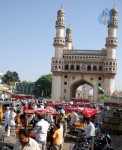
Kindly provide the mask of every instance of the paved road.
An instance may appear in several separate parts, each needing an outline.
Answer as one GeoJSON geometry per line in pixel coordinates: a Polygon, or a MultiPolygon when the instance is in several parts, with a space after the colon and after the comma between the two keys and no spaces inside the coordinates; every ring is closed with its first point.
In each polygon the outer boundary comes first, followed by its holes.
{"type": "MultiPolygon", "coordinates": [[[[115,150],[122,150],[122,136],[118,135],[111,135],[112,141],[112,146],[113,146],[115,150]]],[[[68,135],[67,134],[64,145],[64,150],[70,150],[70,145],[73,145],[75,141],[75,137],[68,135]]],[[[15,143],[16,141],[16,137],[14,135],[10,135],[12,136],[8,138],[5,137],[5,142],[8,141],[12,142],[10,143],[15,143]]],[[[0,133],[5,131],[4,130],[3,124],[2,122],[0,129],[0,133]]]]}

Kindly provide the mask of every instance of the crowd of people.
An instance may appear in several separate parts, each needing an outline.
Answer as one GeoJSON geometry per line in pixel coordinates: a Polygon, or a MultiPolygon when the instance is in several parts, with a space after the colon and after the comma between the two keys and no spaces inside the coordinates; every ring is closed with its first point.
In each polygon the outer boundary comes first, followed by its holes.
{"type": "MultiPolygon", "coordinates": [[[[34,100],[22,100],[18,103],[17,104],[13,104],[9,107],[6,107],[6,109],[4,113],[5,123],[4,121],[5,131],[5,136],[7,137],[11,136],[11,132],[16,135],[17,140],[14,147],[14,150],[29,150],[33,149],[38,150],[46,150],[47,142],[47,138],[52,137],[48,140],[50,140],[50,145],[52,148],[52,150],[63,150],[63,145],[67,132],[67,122],[64,116],[65,116],[65,112],[62,108],[58,109],[57,107],[58,115],[54,116],[50,114],[45,114],[41,115],[37,114],[31,114],[28,118],[28,123],[32,125],[31,132],[31,133],[35,135],[34,140],[30,135],[30,129],[28,129],[26,116],[25,111],[29,109],[35,109],[40,108],[44,109],[45,107],[45,102],[35,99],[37,100],[32,99],[34,100]],[[51,133],[51,129],[53,129],[52,131],[51,133]]],[[[95,136],[95,127],[90,118],[86,118],[85,121],[87,125],[85,132],[85,133],[81,135],[85,138],[91,138],[95,136]]],[[[77,122],[81,119],[76,112],[72,112],[70,118],[70,124],[73,124],[77,122]]]]}

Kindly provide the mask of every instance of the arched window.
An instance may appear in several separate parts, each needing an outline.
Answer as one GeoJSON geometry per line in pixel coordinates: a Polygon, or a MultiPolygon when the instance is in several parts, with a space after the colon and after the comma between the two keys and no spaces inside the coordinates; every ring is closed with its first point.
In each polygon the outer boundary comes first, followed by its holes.
{"type": "Polygon", "coordinates": [[[85,69],[85,65],[82,65],[82,69],[85,69]]]}
{"type": "Polygon", "coordinates": [[[97,66],[93,66],[93,71],[97,71],[97,66]]]}
{"type": "Polygon", "coordinates": [[[65,65],[65,70],[68,70],[69,68],[69,66],[67,65],[65,65]]]}
{"type": "Polygon", "coordinates": [[[112,62],[109,62],[109,65],[112,65],[112,62]]]}
{"type": "Polygon", "coordinates": [[[91,66],[87,66],[87,70],[90,71],[91,71],[91,66]]]}
{"type": "Polygon", "coordinates": [[[103,69],[103,67],[101,66],[99,66],[99,71],[102,71],[103,69]]]}
{"type": "Polygon", "coordinates": [[[67,82],[64,82],[64,85],[67,85],[67,82]]]}
{"type": "Polygon", "coordinates": [[[76,67],[76,70],[80,70],[80,66],[78,64],[76,67]]]}
{"type": "Polygon", "coordinates": [[[101,84],[99,82],[98,86],[101,87],[101,84]]]}
{"type": "Polygon", "coordinates": [[[73,66],[72,64],[70,69],[73,70],[74,70],[74,64],[73,66]]]}
{"type": "Polygon", "coordinates": [[[98,80],[102,80],[102,77],[98,77],[98,80]]]}

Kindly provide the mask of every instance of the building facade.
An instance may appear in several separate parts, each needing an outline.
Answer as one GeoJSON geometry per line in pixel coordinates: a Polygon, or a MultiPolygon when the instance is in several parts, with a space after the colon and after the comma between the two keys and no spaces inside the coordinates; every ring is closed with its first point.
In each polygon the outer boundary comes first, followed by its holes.
{"type": "Polygon", "coordinates": [[[34,87],[34,83],[33,82],[31,83],[26,84],[22,83],[16,83],[16,93],[21,94],[33,94],[34,87]]]}
{"type": "Polygon", "coordinates": [[[117,8],[113,7],[110,11],[111,15],[110,22],[107,27],[108,29],[108,35],[106,38],[106,42],[104,47],[100,50],[81,50],[75,49],[73,48],[72,31],[71,27],[67,28],[66,31],[66,37],[64,36],[65,34],[65,13],[62,7],[57,13],[57,18],[55,26],[56,30],[56,36],[55,36],[53,45],[55,49],[55,53],[51,63],[51,70],[53,74],[52,91],[51,99],[54,101],[69,100],[73,97],[75,97],[77,88],[82,85],[86,84],[92,87],[94,92],[93,93],[93,98],[95,102],[97,99],[98,93],[97,84],[103,88],[106,92],[108,90],[112,92],[114,88],[114,81],[117,70],[116,49],[118,44],[117,39],[118,17],[117,19],[118,13],[118,12],[117,8]]]}

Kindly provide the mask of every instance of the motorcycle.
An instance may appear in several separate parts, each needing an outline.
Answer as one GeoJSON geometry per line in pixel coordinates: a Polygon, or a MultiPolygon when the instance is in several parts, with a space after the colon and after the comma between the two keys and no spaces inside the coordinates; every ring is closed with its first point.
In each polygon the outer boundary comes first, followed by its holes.
{"type": "Polygon", "coordinates": [[[74,144],[73,150],[92,150],[90,149],[97,150],[113,150],[115,149],[111,147],[111,138],[109,134],[106,134],[102,136],[97,137],[99,136],[94,137],[94,141],[93,144],[91,139],[86,139],[84,140],[79,137],[77,139],[75,145],[74,144]],[[93,145],[94,148],[92,148],[93,145]]]}

